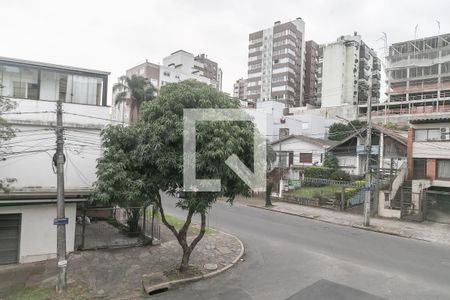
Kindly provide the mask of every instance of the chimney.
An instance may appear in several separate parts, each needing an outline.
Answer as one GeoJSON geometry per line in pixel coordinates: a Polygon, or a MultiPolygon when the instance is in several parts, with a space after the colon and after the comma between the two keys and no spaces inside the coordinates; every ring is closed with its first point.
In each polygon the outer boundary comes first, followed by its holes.
{"type": "Polygon", "coordinates": [[[357,31],[354,31],[354,36],[357,36],[357,31]]]}

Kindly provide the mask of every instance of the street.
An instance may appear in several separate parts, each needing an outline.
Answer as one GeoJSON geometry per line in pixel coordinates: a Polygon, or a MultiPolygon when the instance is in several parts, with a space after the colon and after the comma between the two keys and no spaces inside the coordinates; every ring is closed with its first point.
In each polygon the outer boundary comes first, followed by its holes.
{"type": "MultiPolygon", "coordinates": [[[[442,245],[386,235],[263,210],[238,204],[231,206],[220,202],[215,204],[209,215],[209,225],[237,236],[242,240],[246,248],[245,260],[224,273],[210,279],[177,288],[151,298],[158,299],[206,299],[211,300],[237,299],[241,300],[252,299],[372,299],[450,299],[449,279],[450,275],[450,248],[442,245]]],[[[184,212],[174,207],[176,199],[164,195],[163,203],[167,212],[182,217],[184,212]]]]}

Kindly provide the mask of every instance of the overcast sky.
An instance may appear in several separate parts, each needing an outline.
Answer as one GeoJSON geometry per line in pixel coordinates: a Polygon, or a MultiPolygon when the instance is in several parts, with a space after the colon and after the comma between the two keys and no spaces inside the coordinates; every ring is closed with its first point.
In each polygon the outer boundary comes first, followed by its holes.
{"type": "Polygon", "coordinates": [[[418,37],[437,35],[438,28],[436,20],[441,21],[441,33],[450,32],[450,0],[407,1],[307,0],[270,1],[264,0],[159,0],[129,1],[61,0],[0,0],[0,56],[32,60],[102,70],[111,72],[110,85],[129,68],[145,61],[160,63],[162,58],[179,49],[183,49],[194,54],[206,53],[209,58],[218,62],[223,71],[223,90],[231,93],[233,84],[236,79],[247,76],[248,33],[272,26],[274,21],[287,21],[300,17],[306,22],[306,40],[312,39],[319,43],[333,42],[339,35],[352,34],[355,30],[362,35],[364,41],[382,56],[384,43],[378,39],[386,32],[390,43],[414,38],[414,28],[418,23],[418,37]]]}

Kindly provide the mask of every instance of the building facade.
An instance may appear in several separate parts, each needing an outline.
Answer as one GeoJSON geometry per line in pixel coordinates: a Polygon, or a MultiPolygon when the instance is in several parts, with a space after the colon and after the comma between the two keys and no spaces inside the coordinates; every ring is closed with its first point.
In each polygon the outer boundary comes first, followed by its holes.
{"type": "Polygon", "coordinates": [[[412,205],[405,212],[409,212],[419,216],[423,219],[433,221],[450,224],[450,118],[426,118],[411,120],[411,126],[408,137],[408,176],[411,181],[409,201],[403,201],[412,205]]]}
{"type": "Polygon", "coordinates": [[[183,50],[178,50],[163,59],[163,63],[160,67],[160,84],[159,88],[169,83],[179,82],[185,80],[192,79],[209,84],[219,90],[221,90],[222,84],[222,72],[217,63],[207,59],[206,55],[202,54],[196,57],[192,54],[183,50]]]}
{"type": "Polygon", "coordinates": [[[288,107],[301,105],[303,97],[305,45],[305,24],[301,18],[297,18],[296,20],[284,23],[277,21],[274,26],[266,29],[251,33],[249,39],[247,98],[256,102],[261,101],[277,100],[284,101],[288,107]]]}
{"type": "Polygon", "coordinates": [[[233,97],[242,100],[246,100],[247,98],[247,80],[242,78],[240,78],[234,83],[233,88],[233,97]]]}
{"type": "Polygon", "coordinates": [[[351,105],[355,106],[364,105],[370,100],[373,103],[378,103],[380,95],[381,63],[375,52],[362,41],[361,36],[355,32],[354,35],[342,36],[333,43],[322,45],[319,51],[318,82],[318,101],[322,107],[334,107],[344,105],[351,105]]]}
{"type": "MultiPolygon", "coordinates": [[[[183,50],[179,50],[164,58],[161,65],[148,62],[138,65],[126,71],[126,75],[130,76],[134,75],[141,76],[149,80],[155,87],[158,91],[163,86],[169,83],[173,83],[191,79],[206,83],[221,91],[222,89],[222,70],[219,68],[218,63],[211,60],[204,53],[197,56],[183,50]]],[[[115,120],[129,123],[132,113],[135,121],[137,118],[137,111],[130,112],[130,106],[128,102],[124,102],[113,106],[112,111],[112,115],[115,120]]]]}
{"type": "Polygon", "coordinates": [[[102,154],[100,132],[107,125],[111,123],[110,108],[107,103],[108,72],[0,57],[0,91],[1,95],[16,102],[17,108],[2,115],[17,133],[15,137],[2,143],[0,166],[0,178],[16,178],[9,193],[0,193],[0,229],[10,225],[15,230],[7,231],[0,230],[0,264],[36,261],[56,257],[56,228],[53,224],[53,220],[56,216],[56,177],[53,159],[55,147],[56,102],[60,99],[63,103],[63,120],[65,143],[64,154],[66,159],[65,166],[66,215],[69,219],[69,224],[66,228],[67,236],[67,252],[75,250],[75,229],[76,203],[85,201],[96,179],[96,163],[102,154]]]}
{"type": "Polygon", "coordinates": [[[310,105],[317,106],[318,83],[317,70],[319,59],[319,46],[315,41],[310,40],[305,42],[305,68],[304,87],[303,106],[310,105]]]}

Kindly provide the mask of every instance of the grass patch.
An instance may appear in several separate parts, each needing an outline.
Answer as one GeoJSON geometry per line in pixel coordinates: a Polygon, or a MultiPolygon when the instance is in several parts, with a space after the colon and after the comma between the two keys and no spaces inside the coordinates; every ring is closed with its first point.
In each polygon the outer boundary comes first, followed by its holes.
{"type": "Polygon", "coordinates": [[[73,285],[68,287],[64,295],[60,295],[55,292],[55,287],[49,287],[41,288],[37,287],[35,288],[29,287],[11,290],[6,297],[5,300],[49,300],[53,299],[66,300],[85,300],[92,299],[92,297],[85,286],[81,285],[73,285]]]}
{"type": "Polygon", "coordinates": [[[294,191],[290,193],[296,196],[308,198],[314,198],[318,196],[325,197],[335,197],[335,194],[341,192],[342,188],[341,186],[329,185],[328,186],[316,187],[301,187],[300,189],[294,190],[294,191]]]}
{"type": "MultiPolygon", "coordinates": [[[[168,214],[165,214],[166,219],[168,223],[172,225],[178,230],[184,225],[186,219],[182,219],[168,214]]],[[[189,228],[189,232],[194,234],[198,234],[200,231],[200,226],[195,224],[191,224],[189,228]]],[[[217,230],[207,227],[205,230],[205,234],[210,235],[216,234],[217,230]]],[[[164,224],[162,224],[161,218],[159,213],[158,211],[155,215],[155,219],[164,226],[164,224]]],[[[147,216],[151,221],[151,213],[149,213],[149,216],[147,216]]]]}

